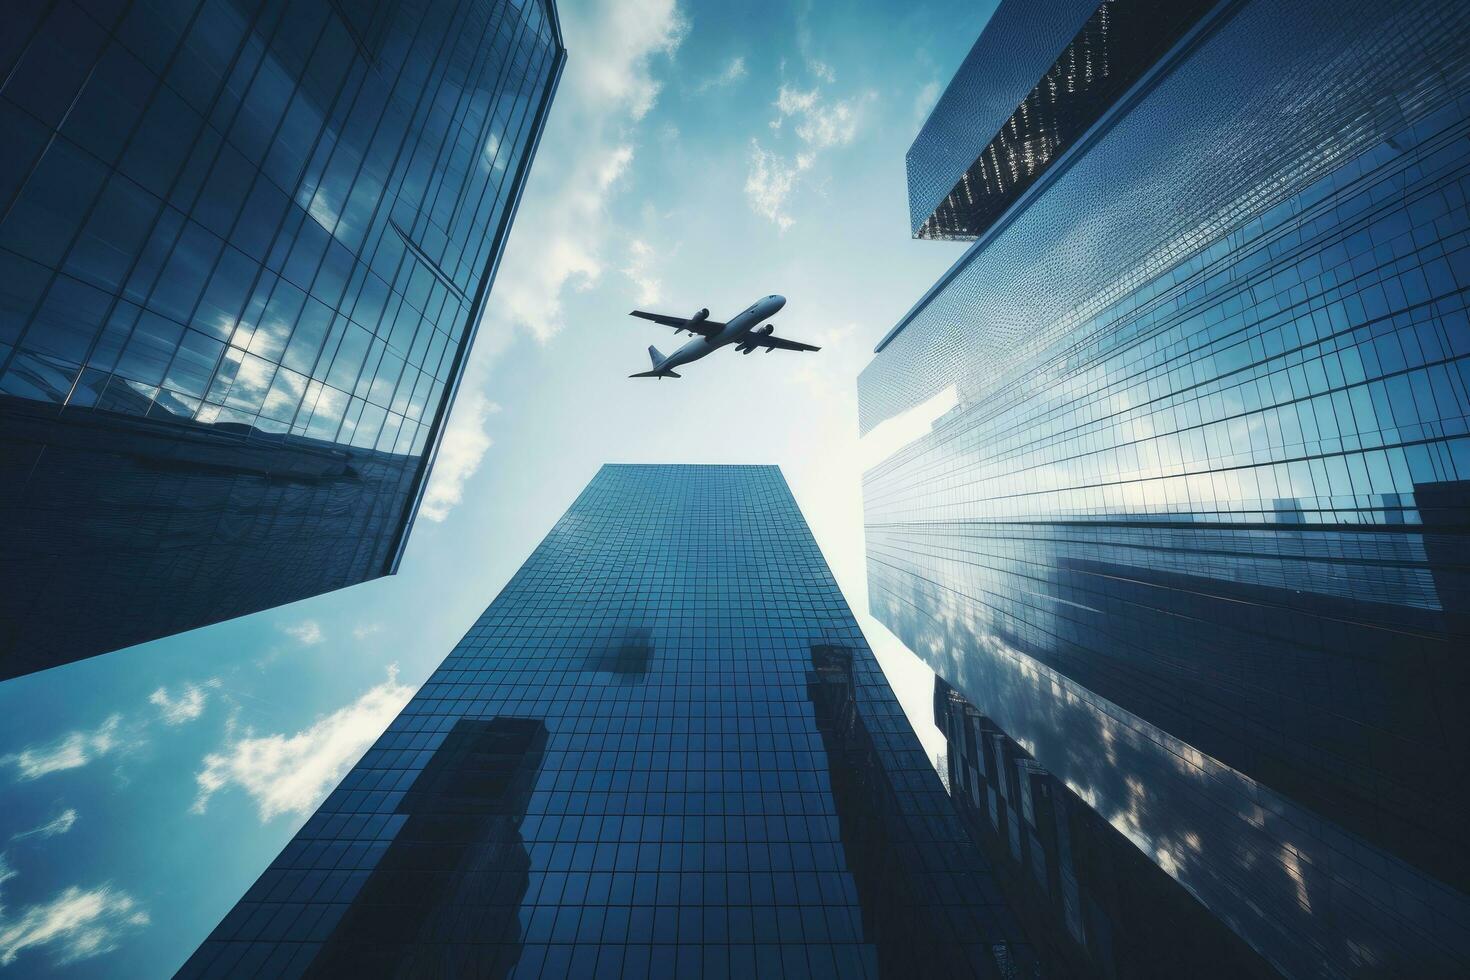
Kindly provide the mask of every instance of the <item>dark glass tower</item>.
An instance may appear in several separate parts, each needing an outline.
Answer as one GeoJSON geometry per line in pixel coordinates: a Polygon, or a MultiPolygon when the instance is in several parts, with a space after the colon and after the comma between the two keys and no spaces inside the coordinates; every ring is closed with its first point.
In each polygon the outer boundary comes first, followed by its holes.
{"type": "Polygon", "coordinates": [[[1470,797],[1470,616],[1470,208],[1470,5],[1441,1],[1252,0],[1212,4],[1107,3],[1003,4],[908,154],[916,235],[973,239],[970,249],[887,336],[859,380],[861,425],[879,443],[898,431],[926,433],[890,450],[864,477],[872,610],[986,718],[1130,839],[1273,965],[1291,975],[1463,975],[1470,972],[1470,797]]]}
{"type": "Polygon", "coordinates": [[[852,617],[778,469],[758,466],[608,466],[602,469],[409,705],[185,966],[181,976],[401,975],[406,976],[1029,976],[1031,953],[852,617]]]}
{"type": "Polygon", "coordinates": [[[1031,939],[1043,977],[1153,978],[1218,977],[1240,980],[1280,976],[1263,959],[1174,879],[1142,852],[1125,824],[1121,829],[1111,824],[949,685],[936,676],[934,697],[935,723],[946,736],[945,770],[949,789],[972,834],[992,863],[1004,892],[1031,939]]]}
{"type": "Polygon", "coordinates": [[[0,505],[0,678],[37,670],[391,573],[396,569],[565,57],[551,0],[187,0],[169,4],[13,1],[0,12],[0,505]]]}

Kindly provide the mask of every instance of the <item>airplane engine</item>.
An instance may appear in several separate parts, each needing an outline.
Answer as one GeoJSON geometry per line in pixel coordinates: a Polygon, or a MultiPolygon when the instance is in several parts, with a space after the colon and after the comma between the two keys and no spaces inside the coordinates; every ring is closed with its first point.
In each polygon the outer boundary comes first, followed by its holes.
{"type": "Polygon", "coordinates": [[[756,332],[766,335],[771,335],[774,331],[774,324],[768,324],[761,328],[756,332]]]}
{"type": "Polygon", "coordinates": [[[709,314],[709,310],[706,308],[702,308],[693,314],[687,321],[691,324],[696,324],[708,318],[709,314]]]}

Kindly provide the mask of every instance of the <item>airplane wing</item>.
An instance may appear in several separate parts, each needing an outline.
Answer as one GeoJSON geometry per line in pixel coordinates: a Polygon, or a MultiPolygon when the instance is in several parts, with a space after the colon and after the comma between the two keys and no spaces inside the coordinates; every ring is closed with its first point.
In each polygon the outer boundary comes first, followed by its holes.
{"type": "Polygon", "coordinates": [[[820,347],[786,339],[767,334],[760,334],[752,333],[743,338],[740,342],[740,346],[763,347],[768,350],[817,351],[821,349],[820,347]]]}
{"type": "Polygon", "coordinates": [[[724,328],[726,324],[722,322],[705,319],[698,322],[693,322],[684,317],[634,310],[630,315],[682,330],[707,336],[716,333],[724,328]]]}

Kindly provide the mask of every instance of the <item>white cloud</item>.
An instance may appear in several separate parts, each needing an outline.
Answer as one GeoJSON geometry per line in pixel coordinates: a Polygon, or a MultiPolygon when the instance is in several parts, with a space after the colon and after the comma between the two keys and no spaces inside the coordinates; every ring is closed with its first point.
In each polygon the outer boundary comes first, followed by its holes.
{"type": "Polygon", "coordinates": [[[819,88],[804,90],[782,83],[774,105],[778,113],[770,123],[771,130],[779,135],[788,120],[792,122],[791,130],[801,142],[802,148],[788,158],[752,139],[745,191],[752,209],[785,230],[794,223],[787,206],[804,173],[813,169],[820,155],[830,149],[852,144],[861,129],[864,106],[875,97],[874,93],[835,101],[826,100],[819,88]]]}
{"type": "MultiPolygon", "coordinates": [[[[12,965],[20,952],[29,948],[52,948],[56,965],[64,965],[112,950],[123,933],[149,924],[149,915],[126,893],[105,885],[91,890],[71,886],[49,901],[25,907],[13,918],[0,908],[0,966],[12,965]]],[[[14,874],[0,872],[0,882],[14,874]]]]}
{"type": "MultiPolygon", "coordinates": [[[[28,839],[45,839],[67,833],[74,825],[78,817],[77,810],[68,808],[46,823],[27,831],[15,834],[11,837],[12,841],[28,839]]],[[[0,856],[0,884],[4,881],[6,877],[13,876],[14,872],[6,874],[3,862],[3,856],[0,856]]]]}
{"type": "MultiPolygon", "coordinates": [[[[545,205],[550,213],[537,222],[532,235],[513,236],[493,291],[488,315],[496,342],[503,344],[515,329],[526,330],[539,341],[546,342],[563,328],[562,294],[565,289],[586,290],[599,280],[603,271],[600,228],[605,226],[604,204],[614,183],[622,176],[634,156],[631,144],[603,146],[599,156],[571,160],[572,178],[558,192],[564,196],[558,203],[545,205]]],[[[518,225],[525,223],[525,209],[518,225]]]]}
{"type": "Polygon", "coordinates": [[[569,61],[516,225],[533,225],[533,234],[513,234],[491,297],[490,326],[497,335],[519,327],[544,342],[562,328],[561,294],[565,288],[586,289],[598,281],[603,271],[603,249],[613,230],[604,206],[634,157],[633,128],[654,105],[661,86],[650,71],[653,58],[674,54],[688,29],[672,0],[625,0],[563,11],[563,26],[569,48],[578,51],[569,61]]]}
{"type": "Polygon", "coordinates": [[[353,634],[354,638],[360,641],[364,640],[373,635],[384,632],[384,626],[380,623],[371,623],[358,626],[353,629],[353,634]]]}
{"type": "Polygon", "coordinates": [[[696,88],[696,93],[701,93],[717,88],[727,87],[744,78],[748,74],[744,56],[736,56],[729,61],[721,72],[702,81],[696,88]]]}
{"type": "Polygon", "coordinates": [[[916,126],[922,125],[929,115],[936,103],[942,91],[940,81],[932,80],[920,88],[914,99],[914,120],[916,126]]]}
{"type": "Polygon", "coordinates": [[[262,823],[284,813],[310,814],[410,699],[414,690],[397,682],[397,665],[391,666],[386,680],[362,694],[358,699],[332,713],[318,718],[312,725],[292,735],[277,734],[257,737],[248,732],[226,745],[222,751],[205,756],[202,768],[196,776],[199,791],[192,809],[201,814],[213,794],[233,784],[242,787],[255,799],[262,823]]]}
{"type": "Polygon", "coordinates": [[[179,725],[199,718],[203,713],[208,694],[199,686],[192,683],[186,683],[182,693],[176,698],[171,697],[166,688],[161,686],[148,697],[149,702],[159,708],[160,714],[165,724],[172,726],[179,725]]]}
{"type": "Polygon", "coordinates": [[[959,404],[957,387],[952,384],[925,401],[887,419],[860,438],[858,444],[858,455],[863,473],[870,470],[905,447],[928,435],[932,430],[933,424],[959,404]]]}
{"type": "MultiPolygon", "coordinates": [[[[149,916],[130,895],[107,885],[90,889],[69,886],[51,900],[23,907],[17,914],[11,915],[0,900],[0,967],[12,965],[24,949],[51,948],[54,965],[61,966],[113,950],[123,933],[149,924],[149,916]]],[[[33,836],[47,837],[66,832],[76,820],[75,810],[68,810],[48,824],[14,838],[33,836]]],[[[0,852],[0,886],[18,874],[9,865],[6,854],[0,852]]]]}
{"type": "Polygon", "coordinates": [[[752,138],[750,160],[744,189],[753,209],[759,214],[773,221],[783,231],[794,222],[786,210],[787,202],[795,186],[797,176],[804,167],[800,160],[790,164],[779,155],[763,148],[757,139],[752,138]]]}
{"type": "Polygon", "coordinates": [[[299,623],[281,627],[282,631],[304,645],[318,645],[325,641],[325,636],[318,622],[311,620],[306,620],[299,623]]]}
{"type": "Polygon", "coordinates": [[[579,102],[608,104],[625,110],[636,122],[653,107],[661,87],[648,70],[647,60],[654,54],[673,54],[689,29],[673,0],[613,0],[588,10],[570,9],[561,12],[568,48],[577,51],[577,57],[569,59],[563,84],[579,102]],[[598,43],[577,44],[578,40],[594,41],[598,43]]]}
{"type": "Polygon", "coordinates": [[[780,87],[775,105],[778,111],[778,123],[787,118],[795,120],[795,134],[816,151],[849,144],[856,138],[864,105],[873,98],[872,94],[842,100],[826,101],[818,89],[802,91],[784,84],[780,87]]]}
{"type": "Polygon", "coordinates": [[[492,440],[483,426],[494,405],[485,392],[488,360],[502,351],[519,332],[545,343],[564,327],[563,295],[569,290],[588,290],[603,276],[607,243],[621,236],[606,207],[634,157],[637,125],[655,105],[661,86],[651,70],[654,60],[674,54],[688,29],[673,0],[609,0],[599,4],[562,8],[561,21],[568,48],[573,50],[553,104],[535,164],[478,333],[472,358],[434,466],[422,512],[429,520],[442,521],[462,498],[464,485],[476,473],[492,440]]]}
{"type": "MultiPolygon", "coordinates": [[[[93,730],[75,730],[47,743],[27,746],[19,751],[0,756],[0,766],[15,766],[17,779],[32,780],[53,773],[83,767],[106,755],[132,752],[146,744],[152,718],[134,715],[125,721],[123,714],[113,713],[93,730]]],[[[200,684],[186,683],[178,697],[171,696],[166,687],[160,687],[149,695],[148,702],[158,708],[161,719],[172,727],[201,717],[207,699],[207,688],[220,688],[223,682],[218,678],[212,678],[200,684]]]]}
{"type": "Polygon", "coordinates": [[[26,780],[35,779],[50,773],[81,767],[119,747],[121,715],[115,714],[105,720],[103,724],[93,731],[73,731],[48,744],[40,746],[29,746],[19,752],[0,757],[0,764],[14,764],[19,778],[26,780]]]}
{"type": "Polygon", "coordinates": [[[662,301],[662,284],[650,269],[653,264],[654,254],[652,247],[640,239],[633,239],[629,245],[629,256],[627,264],[622,270],[623,274],[629,278],[638,289],[637,300],[640,306],[656,305],[662,301]]]}
{"type": "Polygon", "coordinates": [[[454,505],[461,503],[465,483],[476,471],[493,441],[486,428],[489,417],[500,410],[500,406],[492,402],[480,391],[464,393],[458,398],[434,462],[432,473],[420,510],[421,516],[435,522],[443,522],[454,505]]]}

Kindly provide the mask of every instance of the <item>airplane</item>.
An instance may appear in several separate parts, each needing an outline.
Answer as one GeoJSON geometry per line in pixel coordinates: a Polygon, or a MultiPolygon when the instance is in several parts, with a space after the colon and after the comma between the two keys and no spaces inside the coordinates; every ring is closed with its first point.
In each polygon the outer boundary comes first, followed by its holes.
{"type": "Polygon", "coordinates": [[[710,321],[708,308],[701,309],[688,318],[635,310],[630,315],[675,328],[677,335],[685,330],[697,336],[668,356],[664,356],[652,345],[648,349],[653,369],[628,376],[634,378],[680,378],[672,369],[699,359],[721,347],[733,345],[744,354],[749,354],[757,347],[763,347],[768,354],[771,350],[818,351],[819,347],[773,336],[774,325],[769,324],[757,329],[756,324],[780,311],[787,301],[784,296],[770,295],[760,299],[728,322],[710,321]]]}

